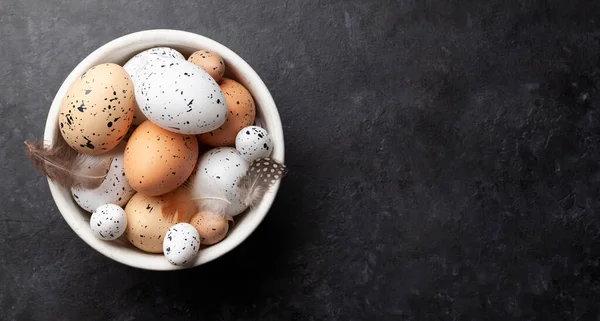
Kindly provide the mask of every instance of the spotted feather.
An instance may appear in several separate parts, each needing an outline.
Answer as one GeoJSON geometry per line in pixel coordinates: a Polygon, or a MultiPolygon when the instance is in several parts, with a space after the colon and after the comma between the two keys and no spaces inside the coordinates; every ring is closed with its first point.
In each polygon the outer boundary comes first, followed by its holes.
{"type": "Polygon", "coordinates": [[[261,158],[252,162],[247,172],[240,180],[238,186],[242,202],[247,206],[254,207],[260,202],[269,189],[285,176],[287,172],[286,166],[270,158],[261,158]]]}

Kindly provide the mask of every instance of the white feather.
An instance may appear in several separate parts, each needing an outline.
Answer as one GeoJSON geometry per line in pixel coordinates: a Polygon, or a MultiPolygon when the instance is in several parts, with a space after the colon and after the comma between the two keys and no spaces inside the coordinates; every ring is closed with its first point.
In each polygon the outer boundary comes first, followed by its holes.
{"type": "MultiPolygon", "coordinates": [[[[192,184],[190,188],[193,199],[196,203],[200,211],[209,211],[213,213],[223,215],[226,208],[232,203],[227,198],[225,193],[216,183],[214,177],[208,177],[209,184],[201,189],[198,184],[192,184]]],[[[193,182],[198,182],[198,180],[190,180],[193,182]]]]}

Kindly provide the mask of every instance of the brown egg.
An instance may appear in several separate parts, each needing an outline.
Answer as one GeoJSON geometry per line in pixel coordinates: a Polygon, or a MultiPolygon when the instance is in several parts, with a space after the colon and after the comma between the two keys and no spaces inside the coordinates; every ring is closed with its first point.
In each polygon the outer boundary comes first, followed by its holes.
{"type": "Polygon", "coordinates": [[[145,121],[137,127],[127,142],[124,159],[124,165],[126,177],[132,187],[139,193],[152,196],[161,195],[172,191],[184,183],[194,170],[198,157],[198,143],[196,137],[192,135],[184,135],[171,132],[161,128],[149,121],[145,121]]]}
{"type": "Polygon", "coordinates": [[[217,54],[211,51],[207,50],[199,50],[191,55],[188,59],[188,61],[200,67],[208,73],[218,82],[222,79],[225,69],[225,65],[223,59],[217,54]]]}
{"type": "Polygon", "coordinates": [[[229,221],[226,217],[207,211],[201,211],[192,217],[190,224],[194,226],[200,235],[201,240],[201,244],[210,245],[218,243],[226,237],[229,227],[229,221]]]}
{"type": "Polygon", "coordinates": [[[200,142],[214,147],[233,146],[235,143],[236,136],[240,130],[254,123],[256,113],[255,104],[252,96],[246,88],[234,80],[226,78],[223,78],[220,84],[220,88],[224,94],[228,108],[227,120],[218,128],[210,132],[198,135],[200,142]]]}
{"type": "Polygon", "coordinates": [[[127,239],[136,247],[144,251],[152,253],[162,253],[163,250],[162,245],[163,239],[169,228],[178,223],[183,222],[188,222],[190,217],[197,212],[197,208],[189,191],[183,187],[162,196],[148,196],[138,193],[133,196],[125,207],[125,211],[127,216],[127,228],[125,234],[127,239]]]}
{"type": "Polygon", "coordinates": [[[117,146],[125,136],[133,120],[135,99],[133,84],[127,72],[119,65],[109,63],[93,67],[76,80],[68,90],[66,95],[61,104],[58,117],[60,130],[63,137],[68,144],[79,152],[91,155],[97,155],[107,152],[117,146]]]}

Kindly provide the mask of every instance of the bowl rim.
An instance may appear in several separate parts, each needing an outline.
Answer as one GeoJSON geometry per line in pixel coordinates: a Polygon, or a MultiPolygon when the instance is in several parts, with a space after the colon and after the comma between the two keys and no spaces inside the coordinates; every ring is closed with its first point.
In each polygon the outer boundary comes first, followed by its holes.
{"type": "MultiPolygon", "coordinates": [[[[220,54],[226,62],[233,65],[239,74],[245,78],[241,82],[253,94],[256,104],[257,112],[262,115],[260,121],[265,121],[273,140],[274,148],[271,157],[284,163],[285,150],[281,120],[275,103],[268,89],[262,80],[249,64],[229,48],[207,37],[187,31],[170,29],[149,29],[124,35],[112,40],[93,51],[74,68],[63,82],[55,96],[48,114],[44,131],[44,140],[51,142],[58,127],[57,119],[60,105],[66,92],[76,78],[94,65],[110,62],[103,60],[112,53],[125,50],[133,45],[140,46],[146,43],[151,44],[144,49],[160,46],[176,46],[212,50],[220,54]]],[[[231,251],[249,237],[263,220],[271,207],[280,185],[279,181],[255,208],[251,209],[253,215],[246,214],[241,224],[237,224],[235,238],[229,236],[219,243],[201,251],[193,263],[186,266],[171,265],[161,254],[151,254],[135,249],[137,254],[130,253],[132,245],[124,246],[100,240],[91,233],[88,222],[83,222],[73,211],[73,202],[64,196],[68,190],[48,179],[49,187],[54,201],[59,211],[72,230],[88,245],[110,259],[135,268],[160,271],[178,270],[196,267],[214,260],[231,251]],[[213,248],[218,248],[213,251],[206,251],[213,248]],[[86,233],[85,224],[89,233],[86,233]]],[[[132,55],[142,50],[132,50],[132,55]]],[[[78,211],[82,211],[76,206],[78,211]]]]}

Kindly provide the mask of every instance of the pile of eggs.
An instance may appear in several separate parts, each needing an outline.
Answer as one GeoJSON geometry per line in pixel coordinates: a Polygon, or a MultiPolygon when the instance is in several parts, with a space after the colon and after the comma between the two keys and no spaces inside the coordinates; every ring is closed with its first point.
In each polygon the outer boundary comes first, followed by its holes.
{"type": "Polygon", "coordinates": [[[269,157],[273,143],[267,131],[254,125],[256,109],[253,97],[243,85],[232,79],[224,78],[226,64],[219,55],[208,50],[197,51],[187,59],[173,48],[160,47],[142,51],[122,66],[110,63],[93,66],[72,84],[62,102],[59,112],[59,130],[67,144],[80,153],[98,157],[110,157],[112,161],[105,179],[99,187],[88,189],[80,185],[71,188],[73,199],[81,208],[91,213],[90,228],[99,239],[110,241],[123,237],[138,249],[150,253],[163,253],[172,264],[183,265],[193,260],[201,247],[216,244],[226,237],[233,217],[245,211],[247,207],[240,198],[236,185],[255,160],[269,157]],[[221,214],[200,208],[195,200],[203,195],[195,195],[192,191],[217,191],[228,204],[221,214]]]}

